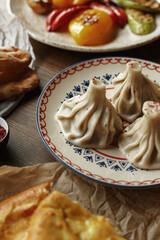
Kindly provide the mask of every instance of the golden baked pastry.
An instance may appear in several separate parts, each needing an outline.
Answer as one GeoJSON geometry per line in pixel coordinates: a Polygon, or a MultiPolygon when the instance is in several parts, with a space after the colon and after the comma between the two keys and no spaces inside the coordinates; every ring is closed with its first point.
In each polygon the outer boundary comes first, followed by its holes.
{"type": "Polygon", "coordinates": [[[47,196],[49,192],[50,186],[50,182],[45,182],[16,195],[0,203],[0,239],[7,240],[24,240],[27,238],[28,234],[28,228],[31,216],[39,204],[39,202],[47,196]]]}
{"type": "Polygon", "coordinates": [[[17,81],[14,81],[3,84],[0,88],[0,101],[5,100],[11,99],[22,94],[30,91],[36,88],[39,84],[39,79],[37,74],[32,69],[28,68],[27,69],[23,76],[17,81]]]}
{"type": "Polygon", "coordinates": [[[9,82],[14,81],[18,81],[16,80],[21,78],[19,77],[22,77],[26,71],[27,69],[28,68],[23,69],[22,67],[21,69],[8,71],[0,72],[0,86],[9,82]]]}
{"type": "Polygon", "coordinates": [[[70,199],[64,194],[55,191],[51,193],[43,200],[41,202],[36,210],[32,216],[29,227],[29,232],[27,240],[124,240],[124,238],[119,235],[111,225],[110,222],[101,216],[97,216],[84,209],[78,202],[74,202],[70,199]]]}
{"type": "Polygon", "coordinates": [[[0,50],[0,72],[16,70],[19,70],[21,68],[23,69],[29,65],[31,61],[31,57],[30,53],[26,50],[17,48],[12,46],[13,47],[1,47],[0,50]]]}
{"type": "Polygon", "coordinates": [[[80,204],[69,199],[65,194],[55,191],[51,193],[51,182],[48,181],[16,195],[0,203],[0,239],[7,240],[125,240],[112,226],[108,220],[101,216],[97,216],[84,209],[80,204]]]}
{"type": "Polygon", "coordinates": [[[31,57],[30,53],[26,50],[13,47],[4,47],[0,48],[0,101],[7,100],[18,96],[22,94],[32,90],[38,86],[39,84],[39,80],[38,76],[33,70],[28,67],[31,61],[31,57]]]}

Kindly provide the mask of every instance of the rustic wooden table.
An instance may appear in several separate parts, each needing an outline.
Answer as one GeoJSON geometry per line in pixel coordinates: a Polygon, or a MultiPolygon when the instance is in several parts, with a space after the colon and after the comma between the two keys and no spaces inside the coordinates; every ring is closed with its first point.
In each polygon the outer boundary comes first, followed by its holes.
{"type": "Polygon", "coordinates": [[[31,39],[31,43],[36,57],[36,71],[39,76],[40,80],[40,87],[34,91],[26,94],[19,104],[10,114],[7,118],[8,123],[10,128],[10,136],[9,141],[7,147],[3,153],[0,153],[0,165],[21,166],[29,166],[34,165],[40,163],[53,162],[55,160],[51,154],[47,149],[43,143],[38,132],[36,124],[36,107],[38,99],[42,90],[50,79],[65,68],[80,61],[98,57],[109,56],[118,56],[135,57],[144,59],[160,63],[160,39],[150,44],[137,48],[125,51],[120,52],[100,53],[87,53],[75,52],[59,49],[43,44],[31,39]]]}

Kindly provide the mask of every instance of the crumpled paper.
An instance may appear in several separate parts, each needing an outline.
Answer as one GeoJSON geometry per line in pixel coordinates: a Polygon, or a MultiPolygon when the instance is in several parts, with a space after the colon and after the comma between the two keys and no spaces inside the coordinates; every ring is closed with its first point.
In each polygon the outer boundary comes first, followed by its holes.
{"type": "Polygon", "coordinates": [[[135,190],[131,189],[122,189],[106,186],[86,179],[72,172],[58,162],[41,164],[33,166],[20,168],[4,166],[0,168],[0,201],[1,201],[39,183],[50,180],[54,183],[52,189],[65,193],[70,198],[79,202],[84,207],[93,213],[96,214],[102,215],[111,220],[114,226],[123,232],[125,238],[129,240],[160,240],[160,192],[159,188],[147,189],[139,189],[135,190]]]}
{"type": "MultiPolygon", "coordinates": [[[[32,61],[30,65],[31,68],[34,68],[34,65],[35,57],[32,46],[29,40],[29,37],[26,30],[19,21],[17,17],[9,12],[6,5],[4,5],[8,2],[5,0],[5,4],[3,0],[2,0],[0,8],[3,6],[3,9],[0,9],[0,48],[1,47],[15,46],[15,47],[24,49],[28,50],[31,54],[32,57],[32,61]]],[[[23,96],[10,101],[5,101],[0,103],[0,115],[1,117],[5,117],[15,108],[22,98],[23,96]]]]}

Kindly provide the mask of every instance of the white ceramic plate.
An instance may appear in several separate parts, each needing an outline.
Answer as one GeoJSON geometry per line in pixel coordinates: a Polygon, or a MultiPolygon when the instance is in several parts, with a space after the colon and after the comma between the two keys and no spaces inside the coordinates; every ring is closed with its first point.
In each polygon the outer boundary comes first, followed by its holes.
{"type": "Polygon", "coordinates": [[[31,8],[27,5],[26,0],[10,0],[10,6],[11,12],[15,14],[20,20],[26,28],[31,36],[35,39],[43,43],[60,48],[69,50],[85,52],[103,52],[118,51],[132,48],[140,46],[146,44],[155,40],[160,37],[160,14],[156,16],[156,22],[157,26],[155,31],[150,34],[142,36],[138,36],[132,33],[127,24],[123,30],[119,30],[115,39],[110,43],[104,45],[92,47],[86,47],[78,46],[70,35],[69,33],[57,32],[47,32],[45,23],[46,21],[46,16],[42,16],[37,14],[33,12],[31,8]]]}
{"type": "MultiPolygon", "coordinates": [[[[120,187],[148,187],[160,185],[160,170],[151,171],[138,169],[129,163],[122,154],[117,147],[110,146],[107,150],[88,149],[82,148],[73,145],[65,140],[55,119],[55,115],[61,104],[65,100],[78,94],[82,94],[86,91],[89,84],[89,80],[95,77],[102,79],[106,85],[107,95],[110,98],[113,91],[113,87],[111,83],[113,77],[126,69],[126,63],[134,59],[129,58],[115,57],[109,57],[107,58],[99,58],[90,60],[76,64],[67,68],[54,77],[46,86],[42,92],[37,105],[37,114],[36,112],[38,130],[43,141],[47,148],[56,159],[75,172],[85,177],[100,183],[120,187]]],[[[148,75],[148,77],[154,81],[160,79],[160,65],[147,61],[137,59],[142,65],[143,69],[143,73],[148,75]]]]}

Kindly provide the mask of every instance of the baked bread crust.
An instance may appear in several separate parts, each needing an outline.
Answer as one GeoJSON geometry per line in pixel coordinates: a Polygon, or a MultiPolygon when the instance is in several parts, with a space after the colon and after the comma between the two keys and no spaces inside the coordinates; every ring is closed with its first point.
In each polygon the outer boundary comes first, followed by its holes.
{"type": "Polygon", "coordinates": [[[49,194],[50,190],[50,181],[43,183],[31,188],[27,189],[27,190],[16,195],[0,203],[0,239],[7,240],[23,240],[21,239],[25,240],[27,237],[28,233],[28,229],[31,216],[39,204],[42,199],[43,199],[49,194]]]}
{"type": "Polygon", "coordinates": [[[47,196],[44,200],[42,200],[38,207],[33,214],[31,219],[29,228],[29,232],[27,240],[88,240],[108,240],[106,239],[115,240],[126,240],[120,236],[112,226],[108,220],[101,216],[97,216],[91,213],[82,207],[79,203],[75,202],[68,198],[65,194],[58,192],[54,191],[47,196]]]}
{"type": "Polygon", "coordinates": [[[113,227],[109,221],[102,216],[98,216],[91,213],[85,209],[78,203],[73,201],[64,194],[57,191],[51,192],[51,182],[49,181],[38,185],[14,196],[0,203],[0,239],[7,240],[77,240],[125,240],[113,227]]]}
{"type": "Polygon", "coordinates": [[[39,84],[39,80],[38,76],[35,72],[35,71],[28,67],[28,66],[31,61],[31,57],[30,53],[26,50],[13,47],[3,47],[1,48],[0,49],[0,101],[3,101],[11,99],[19,96],[36,88],[39,84]]]}
{"type": "Polygon", "coordinates": [[[24,75],[28,68],[20,68],[22,69],[9,71],[0,72],[0,86],[3,85],[12,81],[16,81],[18,80],[24,75]]]}
{"type": "Polygon", "coordinates": [[[0,50],[0,72],[16,70],[19,70],[20,68],[24,68],[23,69],[29,65],[31,61],[31,57],[30,53],[26,50],[17,48],[12,46],[13,47],[1,47],[0,50]]]}
{"type": "Polygon", "coordinates": [[[27,68],[24,74],[25,75],[22,75],[20,79],[16,81],[9,82],[5,84],[3,84],[0,88],[0,101],[5,100],[11,99],[18,96],[30,91],[38,87],[39,83],[39,79],[37,74],[32,69],[28,68],[27,68]]]}

